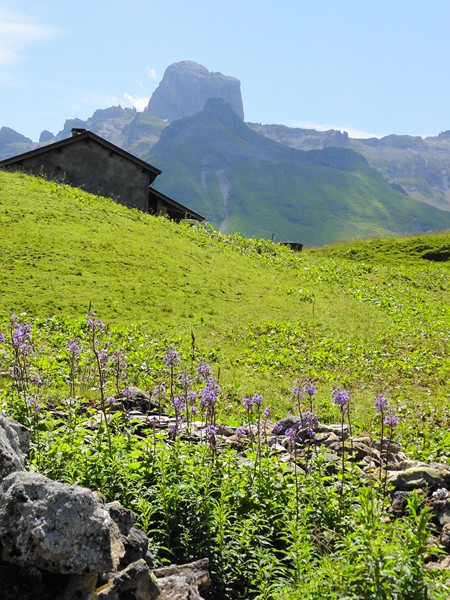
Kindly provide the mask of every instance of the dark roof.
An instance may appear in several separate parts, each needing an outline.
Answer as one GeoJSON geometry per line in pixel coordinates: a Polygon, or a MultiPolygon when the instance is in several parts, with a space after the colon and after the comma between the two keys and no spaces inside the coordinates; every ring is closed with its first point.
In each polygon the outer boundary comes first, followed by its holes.
{"type": "Polygon", "coordinates": [[[183,205],[153,188],[151,186],[149,189],[149,195],[162,200],[166,203],[170,205],[176,210],[183,214],[193,218],[199,221],[203,221],[206,220],[206,217],[187,207],[183,205]]]}
{"type": "Polygon", "coordinates": [[[75,130],[74,134],[70,137],[35,149],[0,161],[0,166],[6,166],[21,162],[27,158],[46,154],[50,150],[56,149],[76,143],[82,140],[90,139],[109,150],[118,154],[139,166],[153,175],[153,180],[157,176],[161,174],[160,170],[99,136],[88,130],[75,130]]]}

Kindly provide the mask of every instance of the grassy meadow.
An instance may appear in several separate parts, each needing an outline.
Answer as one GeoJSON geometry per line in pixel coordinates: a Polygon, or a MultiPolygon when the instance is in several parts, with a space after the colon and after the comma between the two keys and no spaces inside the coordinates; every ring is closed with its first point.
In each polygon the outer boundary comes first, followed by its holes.
{"type": "Polygon", "coordinates": [[[109,499],[118,498],[137,513],[139,526],[156,537],[154,552],[164,562],[190,560],[207,554],[212,561],[215,593],[211,598],[445,598],[423,590],[424,572],[398,578],[395,565],[417,563],[417,549],[402,557],[408,546],[402,524],[390,534],[381,510],[376,532],[362,518],[369,496],[360,499],[360,513],[354,513],[354,496],[346,503],[330,487],[329,474],[306,477],[301,501],[298,487],[271,457],[255,456],[260,467],[240,467],[230,453],[220,458],[175,445],[173,455],[154,438],[153,458],[128,429],[108,431],[109,443],[84,426],[82,414],[72,410],[74,401],[91,406],[119,388],[115,377],[96,385],[95,369],[86,357],[93,346],[85,316],[94,310],[106,325],[104,348],[121,350],[127,363],[125,383],[153,390],[162,376],[168,347],[176,349],[184,365],[195,365],[207,360],[222,387],[219,419],[234,425],[246,420],[243,398],[260,394],[274,421],[295,411],[291,390],[295,379],[312,379],[317,389],[315,409],[321,421],[339,423],[339,410],[331,401],[331,388],[338,386],[351,392],[353,426],[358,432],[378,432],[373,398],[383,392],[401,420],[396,433],[409,457],[450,463],[449,407],[450,233],[342,242],[297,253],[265,240],[222,235],[206,227],[191,227],[146,215],[55,182],[0,171],[1,290],[0,329],[6,339],[0,352],[0,403],[8,413],[30,424],[35,433],[33,465],[50,476],[102,490],[109,499]],[[34,352],[27,357],[21,381],[33,382],[41,406],[70,409],[70,427],[53,415],[38,419],[30,410],[38,401],[20,402],[8,374],[14,352],[6,342],[22,321],[31,326],[34,352]],[[367,546],[378,535],[389,542],[381,588],[368,595],[373,575],[365,573],[367,546]],[[327,529],[329,536],[303,534],[313,516],[327,529]],[[334,577],[358,564],[360,572],[352,584],[334,577]],[[367,535],[359,555],[352,536],[359,525],[367,535]],[[75,340],[84,348],[80,359],[67,348],[75,340]],[[210,529],[192,514],[211,515],[210,529]],[[419,591],[411,597],[404,591],[410,583],[419,591]],[[299,501],[307,508],[300,528],[299,501]],[[277,518],[263,530],[255,523],[277,518]],[[316,494],[322,494],[323,505],[318,509],[316,494]],[[286,545],[292,536],[295,552],[286,545]],[[245,570],[237,574],[248,554],[245,570]]]}
{"type": "Polygon", "coordinates": [[[366,403],[380,390],[392,397],[400,409],[413,420],[425,411],[445,412],[448,399],[449,358],[450,262],[445,261],[450,249],[450,234],[442,233],[410,237],[345,242],[297,253],[266,241],[223,236],[203,228],[190,228],[119,206],[115,203],[60,184],[20,174],[0,173],[0,219],[2,236],[0,313],[4,320],[12,313],[25,313],[32,318],[80,321],[91,307],[112,329],[138,331],[150,340],[156,337],[188,348],[193,333],[199,352],[220,367],[223,382],[241,393],[263,393],[281,415],[286,411],[292,381],[299,376],[313,376],[325,396],[332,384],[353,387],[354,401],[364,421],[366,403]]]}

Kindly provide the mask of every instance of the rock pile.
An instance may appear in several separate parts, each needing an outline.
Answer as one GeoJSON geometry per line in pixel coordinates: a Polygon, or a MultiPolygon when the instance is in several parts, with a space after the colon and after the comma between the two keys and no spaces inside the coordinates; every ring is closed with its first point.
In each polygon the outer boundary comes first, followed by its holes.
{"type": "MultiPolygon", "coordinates": [[[[135,526],[133,513],[117,502],[105,504],[99,496],[85,488],[53,481],[42,475],[24,470],[31,436],[28,429],[0,414],[0,599],[15,600],[161,600],[201,600],[201,593],[210,586],[207,559],[185,565],[157,569],[148,550],[149,541],[145,534],[135,526]]],[[[302,427],[302,419],[291,416],[278,422],[275,427],[265,425],[262,435],[272,451],[278,453],[280,462],[296,463],[298,472],[307,471],[312,453],[320,448],[330,472],[338,472],[343,451],[363,477],[378,477],[382,470],[390,496],[389,510],[393,518],[405,510],[407,496],[417,489],[429,505],[435,530],[433,543],[442,549],[444,555],[430,558],[433,567],[450,568],[450,471],[447,465],[409,460],[396,442],[385,440],[382,444],[368,435],[351,435],[347,426],[315,424],[314,432],[302,427]],[[297,433],[294,440],[284,435],[293,428],[297,433]]],[[[137,428],[174,431],[192,443],[212,442],[201,422],[181,423],[172,417],[154,413],[158,409],[145,392],[133,388],[125,406],[122,398],[111,405],[110,410],[125,410],[137,428]]],[[[257,427],[239,428],[221,425],[215,428],[214,448],[232,444],[238,452],[245,447],[246,439],[257,436],[257,427]]]]}
{"type": "Polygon", "coordinates": [[[0,579],[1,583],[0,598],[7,600],[127,600],[201,599],[200,592],[209,586],[208,562],[203,560],[187,565],[155,570],[145,534],[134,525],[134,514],[116,502],[106,504],[93,492],[85,488],[53,481],[42,475],[24,471],[30,436],[26,428],[0,414],[0,579]]]}

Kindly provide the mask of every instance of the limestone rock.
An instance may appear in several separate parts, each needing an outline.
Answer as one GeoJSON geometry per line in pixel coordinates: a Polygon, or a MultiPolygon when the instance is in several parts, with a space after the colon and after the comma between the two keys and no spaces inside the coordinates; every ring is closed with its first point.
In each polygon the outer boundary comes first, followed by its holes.
{"type": "Polygon", "coordinates": [[[25,427],[1,414],[0,415],[0,481],[12,472],[24,470],[30,439],[30,431],[25,427]]]}
{"type": "Polygon", "coordinates": [[[145,561],[141,559],[130,565],[125,569],[114,575],[113,579],[101,589],[97,593],[96,597],[102,600],[155,600],[161,597],[159,586],[156,580],[152,575],[145,561]]]}
{"type": "Polygon", "coordinates": [[[202,111],[207,100],[211,98],[220,98],[229,104],[234,112],[243,120],[244,114],[239,79],[218,73],[210,72],[203,66],[191,61],[183,61],[170,65],[166,70],[164,76],[158,87],[153,94],[145,111],[150,115],[171,121],[196,114],[202,111]]]}
{"type": "Polygon", "coordinates": [[[161,592],[160,600],[202,600],[200,593],[208,589],[211,584],[208,569],[208,559],[203,559],[181,566],[174,565],[153,571],[157,579],[161,592]]]}
{"type": "Polygon", "coordinates": [[[105,509],[109,512],[110,516],[117,525],[121,534],[125,536],[128,534],[135,521],[135,517],[132,511],[128,509],[121,505],[118,501],[114,501],[105,505],[105,509]]]}
{"type": "Polygon", "coordinates": [[[126,410],[138,410],[145,414],[152,411],[158,410],[158,402],[151,398],[150,394],[139,388],[132,386],[128,386],[126,396],[121,398],[121,400],[126,410]]]}
{"type": "Polygon", "coordinates": [[[410,491],[414,489],[427,488],[434,490],[441,488],[448,488],[450,483],[450,470],[441,467],[418,466],[391,473],[387,482],[392,484],[397,491],[410,491]]]}
{"type": "Polygon", "coordinates": [[[81,574],[111,571],[115,569],[124,553],[124,548],[120,538],[119,529],[94,493],[84,488],[56,482],[36,473],[16,472],[7,476],[0,485],[0,535],[3,560],[16,564],[36,567],[53,573],[68,574],[81,574]]]}

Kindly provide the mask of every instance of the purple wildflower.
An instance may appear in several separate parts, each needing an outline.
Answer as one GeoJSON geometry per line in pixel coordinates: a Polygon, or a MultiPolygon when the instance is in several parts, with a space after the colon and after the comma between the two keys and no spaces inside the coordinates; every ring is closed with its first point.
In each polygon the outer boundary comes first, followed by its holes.
{"type": "Polygon", "coordinates": [[[251,411],[253,407],[252,397],[245,397],[242,402],[243,405],[246,410],[251,411]]]}
{"type": "Polygon", "coordinates": [[[187,400],[190,405],[194,405],[195,404],[197,399],[197,395],[196,392],[191,390],[187,394],[187,400]]]}
{"type": "Polygon", "coordinates": [[[191,408],[191,415],[196,415],[198,414],[198,410],[197,406],[193,405],[191,408]]]}
{"type": "Polygon", "coordinates": [[[165,361],[166,366],[171,367],[180,364],[180,360],[178,352],[173,348],[171,348],[166,350],[164,361],[165,361]]]}
{"type": "Polygon", "coordinates": [[[263,417],[267,419],[270,415],[271,411],[271,407],[269,406],[267,406],[263,411],[263,417]]]}
{"type": "Polygon", "coordinates": [[[297,442],[298,434],[298,433],[297,429],[293,428],[288,428],[285,433],[285,435],[290,444],[294,444],[297,442]]]}
{"type": "Polygon", "coordinates": [[[198,391],[201,398],[200,405],[203,407],[208,407],[213,408],[218,400],[218,396],[220,393],[220,386],[213,376],[207,379],[205,387],[198,391]]]}
{"type": "Polygon", "coordinates": [[[154,416],[148,418],[148,423],[151,428],[155,429],[158,423],[158,419],[154,416]]]}
{"type": "Polygon", "coordinates": [[[296,379],[293,386],[292,387],[292,392],[293,396],[300,398],[304,397],[303,396],[304,390],[303,386],[302,381],[301,379],[296,379]]]}
{"type": "Polygon", "coordinates": [[[383,395],[382,394],[378,394],[374,402],[374,407],[377,414],[380,414],[385,412],[389,407],[389,402],[387,398],[383,395]]]}
{"type": "Polygon", "coordinates": [[[166,392],[166,388],[164,384],[165,383],[160,382],[156,384],[154,389],[153,391],[153,395],[159,398],[164,397],[164,396],[166,392]]]}
{"type": "Polygon", "coordinates": [[[386,414],[384,418],[384,425],[388,427],[392,430],[396,428],[398,426],[399,422],[399,417],[393,411],[389,410],[386,414]]]}
{"type": "Polygon", "coordinates": [[[27,406],[35,410],[35,411],[39,411],[41,407],[40,403],[35,397],[31,396],[27,396],[26,400],[27,406]]]}
{"type": "Polygon", "coordinates": [[[254,394],[251,399],[252,405],[255,406],[260,407],[262,403],[262,399],[263,399],[262,395],[254,394]]]}
{"type": "Polygon", "coordinates": [[[111,357],[111,362],[114,368],[117,390],[119,386],[119,381],[126,379],[127,375],[127,366],[126,360],[125,362],[126,357],[123,351],[115,349],[111,357]]]}
{"type": "Polygon", "coordinates": [[[125,386],[120,392],[122,396],[128,399],[130,399],[132,395],[132,392],[129,386],[125,386]]]}
{"type": "Polygon", "coordinates": [[[313,380],[307,380],[304,386],[304,391],[307,395],[311,397],[317,393],[317,390],[312,381],[313,380]]]}
{"type": "Polygon", "coordinates": [[[109,356],[105,348],[103,350],[98,352],[98,359],[100,364],[100,368],[105,369],[109,360],[109,356]]]}
{"type": "Polygon", "coordinates": [[[28,381],[36,385],[42,385],[43,382],[42,381],[39,375],[40,374],[30,374],[28,377],[28,381]]]}
{"type": "Polygon", "coordinates": [[[68,347],[68,350],[74,358],[78,356],[81,352],[81,348],[79,344],[74,340],[72,340],[68,347]]]}
{"type": "Polygon", "coordinates": [[[89,328],[93,331],[92,332],[96,331],[103,332],[105,328],[104,324],[101,319],[97,319],[95,311],[91,313],[86,315],[87,324],[89,328]]]}
{"type": "Polygon", "coordinates": [[[176,413],[178,414],[182,413],[185,409],[186,408],[186,404],[183,398],[179,396],[176,396],[173,400],[172,404],[174,408],[176,413]]]}
{"type": "Polygon", "coordinates": [[[350,400],[350,396],[348,391],[342,390],[338,387],[332,389],[332,395],[333,403],[340,408],[341,412],[347,412],[349,407],[350,400]]]}
{"type": "Polygon", "coordinates": [[[240,439],[241,438],[246,436],[247,434],[247,432],[244,427],[237,427],[235,431],[236,436],[240,439]]]}
{"type": "Polygon", "coordinates": [[[212,370],[210,365],[205,362],[201,362],[197,367],[197,372],[202,379],[206,380],[211,376],[212,370]]]}
{"type": "Polygon", "coordinates": [[[280,422],[276,422],[278,423],[275,423],[272,429],[272,433],[275,435],[279,435],[282,431],[282,426],[280,422]]]}
{"type": "Polygon", "coordinates": [[[189,388],[193,383],[192,379],[186,371],[186,369],[183,369],[183,370],[179,377],[180,385],[185,389],[189,388]]]}
{"type": "Polygon", "coordinates": [[[4,344],[6,341],[5,335],[1,332],[0,333],[0,344],[4,344]]]}
{"type": "Polygon", "coordinates": [[[30,325],[25,322],[21,324],[18,323],[17,318],[14,314],[11,318],[11,337],[12,345],[14,349],[20,351],[21,354],[26,355],[33,354],[33,349],[31,341],[31,335],[32,329],[30,325]]]}
{"type": "Polygon", "coordinates": [[[215,425],[211,424],[207,426],[206,425],[205,430],[206,432],[209,437],[214,437],[217,435],[218,431],[217,427],[215,425]]]}
{"type": "Polygon", "coordinates": [[[305,427],[306,427],[310,436],[315,436],[315,433],[319,423],[317,415],[309,411],[304,414],[304,419],[303,419],[305,427]]]}

